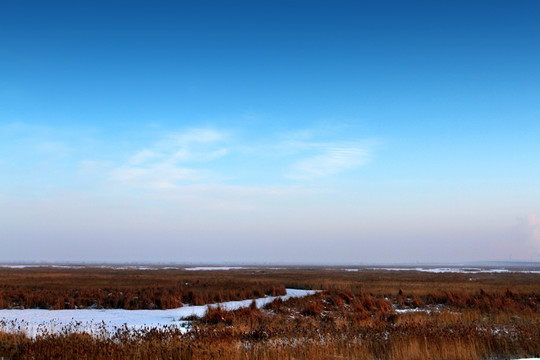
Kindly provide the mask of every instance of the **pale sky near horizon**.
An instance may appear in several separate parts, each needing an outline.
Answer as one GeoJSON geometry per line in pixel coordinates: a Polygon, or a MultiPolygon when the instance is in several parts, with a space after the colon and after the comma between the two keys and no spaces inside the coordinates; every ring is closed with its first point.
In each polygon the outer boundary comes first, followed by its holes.
{"type": "Polygon", "coordinates": [[[540,261],[540,4],[536,1],[161,1],[7,1],[0,2],[0,261],[282,262],[317,263],[408,262],[454,262],[500,260],[540,261]]]}

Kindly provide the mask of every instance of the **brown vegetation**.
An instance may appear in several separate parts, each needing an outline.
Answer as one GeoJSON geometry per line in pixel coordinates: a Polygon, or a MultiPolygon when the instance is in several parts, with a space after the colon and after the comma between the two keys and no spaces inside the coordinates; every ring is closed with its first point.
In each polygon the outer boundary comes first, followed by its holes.
{"type": "MultiPolygon", "coordinates": [[[[260,309],[252,306],[234,311],[226,311],[219,307],[211,308],[203,318],[194,320],[192,329],[185,334],[174,328],[152,329],[133,331],[122,328],[112,335],[92,336],[67,330],[63,333],[43,334],[34,338],[15,333],[0,333],[0,355],[7,359],[210,359],[393,359],[503,359],[540,356],[540,274],[477,274],[473,281],[467,274],[429,274],[410,272],[365,271],[352,274],[336,270],[306,269],[287,269],[276,271],[260,269],[218,273],[154,272],[139,275],[155,279],[154,286],[164,286],[159,279],[215,284],[222,283],[224,292],[233,291],[225,286],[243,284],[271,284],[291,287],[320,288],[327,290],[316,295],[284,301],[279,299],[260,309]]],[[[118,272],[112,278],[118,280],[123,276],[128,279],[135,274],[118,272]]],[[[149,286],[144,280],[139,283],[141,290],[149,286]]],[[[136,283],[124,288],[137,288],[136,283]]],[[[55,288],[49,284],[44,289],[55,288]]]]}
{"type": "Polygon", "coordinates": [[[0,269],[0,308],[33,308],[56,309],[97,308],[150,309],[165,309],[181,307],[183,304],[198,305],[229,301],[263,297],[267,295],[281,295],[285,293],[285,287],[275,281],[244,278],[236,279],[228,275],[210,274],[195,275],[191,272],[184,271],[150,270],[119,270],[95,268],[71,269],[45,268],[9,269],[0,269]]]}

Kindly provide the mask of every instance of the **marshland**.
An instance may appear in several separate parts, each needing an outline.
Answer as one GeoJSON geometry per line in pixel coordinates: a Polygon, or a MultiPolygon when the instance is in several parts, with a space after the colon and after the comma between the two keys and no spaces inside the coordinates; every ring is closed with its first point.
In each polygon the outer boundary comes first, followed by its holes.
{"type": "Polygon", "coordinates": [[[63,267],[0,267],[0,313],[13,312],[20,314],[16,321],[0,317],[0,355],[7,359],[125,359],[373,359],[513,359],[540,356],[540,275],[536,269],[447,269],[415,269],[312,267],[239,267],[226,269],[170,267],[63,267]],[[38,333],[20,325],[26,310],[45,309],[49,311],[99,311],[105,314],[113,309],[159,311],[205,304],[222,304],[207,306],[204,312],[161,326],[125,326],[108,327],[105,321],[90,329],[74,318],[70,324],[42,325],[38,333]],[[282,298],[288,289],[320,290],[300,297],[282,298]],[[230,301],[267,298],[267,302],[245,301],[232,309],[226,306],[230,301]]]}

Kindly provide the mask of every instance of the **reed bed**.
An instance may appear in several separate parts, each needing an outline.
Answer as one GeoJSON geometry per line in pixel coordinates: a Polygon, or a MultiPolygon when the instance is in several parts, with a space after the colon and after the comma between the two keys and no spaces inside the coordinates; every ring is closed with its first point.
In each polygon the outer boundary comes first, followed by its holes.
{"type": "Polygon", "coordinates": [[[120,270],[96,268],[62,269],[43,267],[44,268],[0,269],[0,308],[40,308],[44,309],[121,308],[130,310],[141,309],[167,309],[180,307],[184,304],[198,305],[263,297],[267,295],[273,296],[285,294],[285,286],[273,280],[243,278],[237,279],[230,274],[214,276],[183,271],[153,270],[120,270]]]}
{"type": "MultiPolygon", "coordinates": [[[[179,271],[143,274],[161,286],[158,280],[205,284],[213,290],[217,289],[212,281],[221,282],[225,293],[228,286],[242,284],[305,287],[326,290],[311,296],[275,301],[260,309],[254,305],[230,312],[218,307],[210,308],[204,317],[192,319],[192,327],[187,333],[174,328],[132,330],[121,328],[112,333],[90,334],[69,329],[59,332],[44,333],[33,338],[17,332],[0,332],[0,355],[6,359],[275,359],[378,359],[382,360],[435,359],[486,359],[493,360],[540,356],[540,276],[536,274],[476,274],[473,281],[468,274],[427,274],[410,272],[360,271],[353,274],[338,270],[296,268],[273,271],[265,269],[212,273],[190,273],[179,271]]],[[[130,278],[136,273],[112,273],[112,280],[117,281],[124,276],[130,278]]],[[[82,284],[91,289],[104,283],[95,279],[82,284]]],[[[148,284],[144,281],[132,283],[125,288],[145,288],[148,284]]],[[[51,289],[57,285],[47,285],[42,289],[51,289]]]]}

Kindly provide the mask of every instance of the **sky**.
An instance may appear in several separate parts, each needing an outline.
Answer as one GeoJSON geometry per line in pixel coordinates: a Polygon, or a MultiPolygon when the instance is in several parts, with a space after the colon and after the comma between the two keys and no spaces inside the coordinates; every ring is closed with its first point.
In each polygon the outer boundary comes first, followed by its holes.
{"type": "Polygon", "coordinates": [[[472,261],[540,261],[540,4],[536,1],[180,1],[52,1],[9,0],[0,2],[0,262],[178,262],[201,263],[456,263],[472,261]]]}

